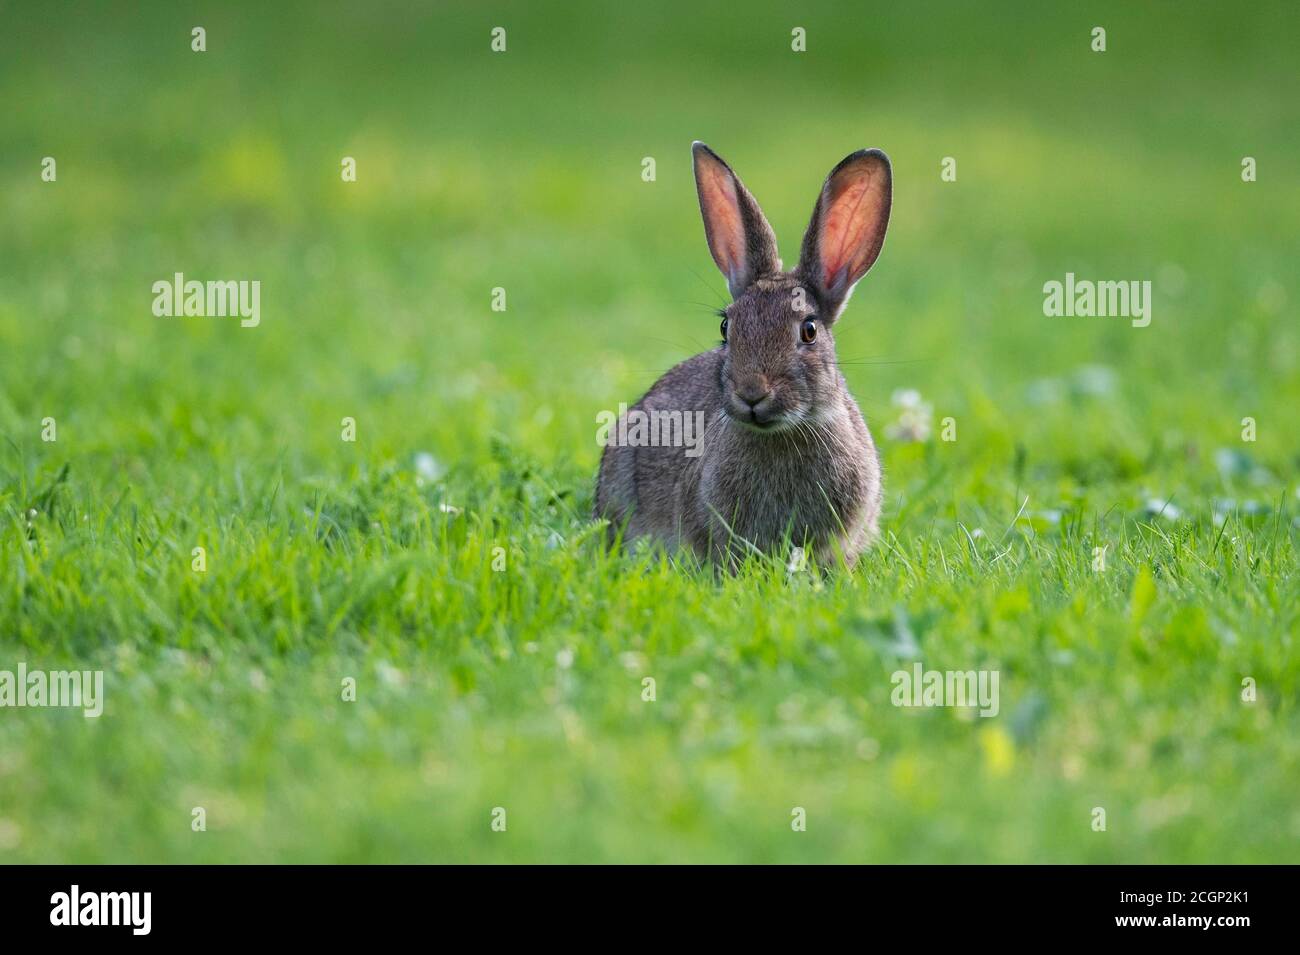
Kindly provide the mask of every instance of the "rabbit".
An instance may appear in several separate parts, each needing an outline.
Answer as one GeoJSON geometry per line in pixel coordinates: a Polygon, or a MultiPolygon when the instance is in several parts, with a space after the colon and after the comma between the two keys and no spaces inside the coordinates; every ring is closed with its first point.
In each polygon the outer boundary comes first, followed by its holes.
{"type": "Polygon", "coordinates": [[[833,168],[821,189],[795,270],[783,271],[775,236],[756,201],[727,163],[701,141],[692,145],[696,186],[709,249],[734,299],[722,312],[720,344],[673,367],[627,413],[702,413],[707,426],[698,447],[646,446],[606,439],[597,482],[594,516],[607,519],[610,544],[648,537],[734,569],[748,553],[775,555],[787,540],[802,547],[825,569],[838,562],[849,570],[877,535],[882,496],[881,466],[873,439],[838,367],[832,330],[855,285],[874,264],[882,249],[892,203],[892,167],[886,154],[876,149],[855,151],[833,168]]]}

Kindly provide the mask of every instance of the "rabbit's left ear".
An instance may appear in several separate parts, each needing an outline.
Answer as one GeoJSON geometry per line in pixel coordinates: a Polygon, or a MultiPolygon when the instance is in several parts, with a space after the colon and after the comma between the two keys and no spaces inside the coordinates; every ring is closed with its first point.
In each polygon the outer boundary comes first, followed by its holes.
{"type": "Polygon", "coordinates": [[[726,279],[733,298],[738,298],[757,277],[781,270],[774,233],[756,201],[728,165],[706,145],[697,141],[691,146],[699,203],[711,254],[726,279]]]}
{"type": "Polygon", "coordinates": [[[804,239],[799,269],[800,277],[811,286],[829,321],[839,314],[854,286],[874,264],[883,246],[892,203],[892,173],[889,159],[882,151],[874,149],[855,152],[839,163],[826,180],[804,239]]]}

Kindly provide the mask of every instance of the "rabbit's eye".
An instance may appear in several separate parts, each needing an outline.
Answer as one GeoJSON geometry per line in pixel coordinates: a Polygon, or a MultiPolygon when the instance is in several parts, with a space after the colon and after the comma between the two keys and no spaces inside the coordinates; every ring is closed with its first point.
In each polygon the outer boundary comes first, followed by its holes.
{"type": "Polygon", "coordinates": [[[811,319],[807,319],[801,324],[800,331],[800,339],[805,344],[811,344],[815,341],[817,333],[817,326],[815,320],[811,319]]]}
{"type": "Polygon", "coordinates": [[[723,342],[727,342],[728,320],[724,317],[720,325],[720,332],[723,342]]]}

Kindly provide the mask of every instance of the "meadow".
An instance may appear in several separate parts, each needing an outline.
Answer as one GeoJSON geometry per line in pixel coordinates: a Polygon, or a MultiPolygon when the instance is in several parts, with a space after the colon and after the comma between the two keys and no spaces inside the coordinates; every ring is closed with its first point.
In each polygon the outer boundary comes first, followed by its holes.
{"type": "Polygon", "coordinates": [[[1300,451],[1295,420],[1300,403],[1300,108],[1294,3],[977,4],[700,3],[154,4],[0,8],[0,668],[103,670],[105,712],[0,707],[0,862],[1295,862],[1300,841],[1300,451]],[[727,158],[762,204],[791,262],[826,171],[853,149],[880,146],[893,158],[895,196],[889,239],[835,330],[845,374],[881,449],[887,486],[881,538],[852,574],[822,575],[759,559],[729,577],[652,550],[608,551],[591,513],[599,414],[634,400],[670,365],[714,345],[726,290],[703,241],[688,149],[699,138],[727,158]],[[260,320],[153,314],[151,286],[175,275],[261,282],[260,320]],[[1000,712],[893,706],[891,673],[925,669],[999,672],[1000,712]],[[1045,314],[1043,285],[1066,278],[1151,281],[1151,321],[1045,314]]]}

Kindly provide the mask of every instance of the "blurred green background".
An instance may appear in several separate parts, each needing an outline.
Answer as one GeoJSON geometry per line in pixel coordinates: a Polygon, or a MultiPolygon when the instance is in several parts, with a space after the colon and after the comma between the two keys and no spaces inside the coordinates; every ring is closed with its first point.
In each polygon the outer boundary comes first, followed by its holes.
{"type": "Polygon", "coordinates": [[[691,3],[0,4],[0,667],[103,667],[106,714],[0,709],[0,861],[1293,861],[1300,836],[1296,555],[1300,217],[1296,4],[691,3]],[[766,210],[790,265],[824,175],[848,151],[879,146],[894,160],[895,203],[887,247],[835,331],[847,378],[882,448],[887,490],[882,541],[853,576],[818,580],[759,565],[728,581],[646,554],[604,554],[590,516],[597,412],[634,400],[671,364],[712,345],[725,289],[703,242],[688,155],[700,138],[730,161],[766,210]],[[1001,671],[1001,716],[891,707],[889,673],[919,657],[929,667],[1001,671]],[[153,316],[151,284],[180,271],[192,279],[260,279],[262,322],[153,316]],[[1153,281],[1153,321],[1044,317],[1041,285],[1065,276],[1153,281]],[[932,406],[935,432],[920,442],[888,437],[906,388],[932,406]],[[808,832],[790,831],[794,806],[808,809],[808,832]],[[340,181],[342,157],[356,157],[358,181],[340,181]],[[357,702],[340,701],[342,678],[358,680],[357,702]],[[191,571],[192,547],[207,548],[207,572],[191,571]],[[506,833],[488,827],[495,806],[510,814],[506,833]],[[1258,160],[1258,182],[1241,181],[1244,156],[1258,160]],[[356,443],[339,440],[343,417],[357,420],[356,443]],[[1107,29],[1107,52],[1092,52],[1092,27],[1107,29]],[[190,830],[194,806],[207,809],[208,831],[190,830]],[[44,156],[56,157],[57,182],[40,180],[44,156]],[[807,52],[791,52],[792,28],[807,30],[807,52]],[[495,26],[507,29],[506,53],[488,47],[495,26]],[[191,51],[192,27],[205,27],[207,52],[191,51]],[[1257,680],[1257,702],[1240,700],[1242,678],[1257,680]],[[44,417],[57,419],[58,441],[40,440],[44,417]],[[492,288],[506,288],[507,311],[490,310],[492,288]],[[951,415],[958,440],[936,440],[951,415]]]}

